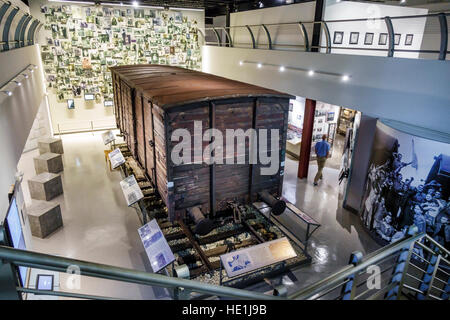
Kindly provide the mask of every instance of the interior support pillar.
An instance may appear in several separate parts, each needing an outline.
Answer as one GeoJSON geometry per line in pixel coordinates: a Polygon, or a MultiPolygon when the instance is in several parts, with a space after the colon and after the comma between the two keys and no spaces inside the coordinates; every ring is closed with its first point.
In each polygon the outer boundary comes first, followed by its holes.
{"type": "Polygon", "coordinates": [[[314,52],[320,52],[320,49],[317,47],[320,46],[321,25],[320,21],[322,21],[324,13],[324,0],[316,0],[315,14],[314,21],[312,40],[311,47],[311,51],[314,52]]]}
{"type": "Polygon", "coordinates": [[[305,104],[304,119],[303,124],[301,145],[300,152],[298,171],[298,179],[307,178],[308,174],[309,162],[311,149],[314,120],[316,105],[316,100],[306,99],[305,104]]]}

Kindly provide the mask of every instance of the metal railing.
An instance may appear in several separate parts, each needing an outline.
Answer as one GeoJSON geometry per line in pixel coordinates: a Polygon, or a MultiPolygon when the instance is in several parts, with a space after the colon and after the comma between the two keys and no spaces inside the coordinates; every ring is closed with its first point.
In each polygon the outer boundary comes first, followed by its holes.
{"type": "Polygon", "coordinates": [[[0,51],[5,51],[35,44],[36,33],[38,34],[43,25],[40,21],[32,17],[29,13],[22,10],[17,6],[15,6],[9,1],[0,0],[0,28],[2,32],[0,35],[0,51]],[[10,29],[15,26],[14,30],[10,29]]]}
{"type": "MultiPolygon", "coordinates": [[[[283,297],[216,285],[190,280],[78,260],[0,246],[0,264],[8,263],[19,266],[62,272],[66,272],[69,267],[78,266],[81,275],[143,285],[171,288],[175,299],[191,299],[191,292],[216,297],[229,297],[239,299],[343,299],[426,299],[445,300],[449,298],[450,287],[449,283],[450,275],[450,252],[426,234],[412,234],[417,228],[410,228],[410,234],[406,238],[382,248],[363,258],[361,253],[352,254],[349,265],[332,275],[305,288],[283,297]],[[379,271],[373,274],[372,270],[379,271]]],[[[28,293],[87,299],[117,299],[117,298],[69,292],[53,291],[48,291],[15,286],[16,293],[28,293]]],[[[273,295],[282,290],[278,286],[273,295]]]]}
{"type": "Polygon", "coordinates": [[[117,127],[114,119],[99,119],[97,120],[84,120],[74,121],[60,122],[56,123],[56,128],[54,128],[55,134],[59,135],[76,133],[89,132],[93,133],[94,131],[98,131],[116,129],[117,127]]]}
{"type": "MultiPolygon", "coordinates": [[[[450,14],[449,12],[436,13],[421,15],[367,18],[338,20],[316,21],[301,21],[281,23],[263,24],[223,27],[209,27],[200,32],[204,39],[206,45],[237,47],[241,45],[246,48],[256,49],[261,48],[272,50],[300,49],[307,52],[314,51],[314,49],[328,53],[334,53],[338,50],[350,50],[386,52],[386,57],[393,57],[395,52],[433,54],[437,54],[438,60],[445,60],[448,52],[448,27],[447,18],[450,14]],[[377,44],[384,46],[375,48],[361,47],[333,46],[330,31],[329,25],[333,24],[350,23],[360,23],[360,22],[385,24],[387,37],[385,44],[377,44]],[[408,22],[420,19],[438,19],[440,34],[440,43],[439,50],[434,48],[430,49],[399,49],[396,43],[396,30],[392,21],[404,21],[408,22]],[[291,26],[296,27],[298,38],[303,43],[299,44],[286,43],[282,44],[274,41],[275,37],[270,32],[270,27],[286,27],[291,26]],[[312,37],[312,30],[315,25],[320,25],[321,32],[325,45],[311,45],[310,40],[312,37]],[[248,36],[249,41],[244,43],[239,43],[232,37],[242,37],[242,33],[237,33],[239,29],[243,29],[248,36]],[[255,35],[255,31],[265,35],[265,40],[263,44],[259,43],[255,35]],[[217,41],[207,41],[206,37],[209,31],[217,41]],[[310,30],[308,35],[308,27],[310,30]]],[[[357,32],[359,28],[355,28],[357,32]]]]}

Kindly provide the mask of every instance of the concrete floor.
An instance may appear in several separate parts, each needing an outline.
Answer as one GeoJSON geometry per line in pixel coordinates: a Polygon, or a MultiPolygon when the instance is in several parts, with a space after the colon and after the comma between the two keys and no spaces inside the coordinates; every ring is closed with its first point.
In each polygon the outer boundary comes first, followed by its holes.
{"type": "MultiPolygon", "coordinates": [[[[62,176],[64,194],[51,200],[60,204],[62,212],[64,227],[58,230],[43,240],[32,236],[32,250],[77,259],[144,271],[152,272],[137,231],[140,223],[137,213],[133,208],[128,208],[124,197],[119,185],[121,175],[119,171],[111,172],[106,164],[103,150],[106,149],[101,138],[101,132],[89,133],[66,135],[62,136],[64,151],[63,159],[64,169],[62,176]]],[[[80,292],[85,294],[102,295],[132,299],[162,299],[168,296],[166,290],[106,280],[98,280],[82,276],[80,292]]],[[[27,204],[31,202],[28,190],[27,180],[35,175],[33,162],[33,158],[39,154],[38,149],[23,154],[18,166],[19,170],[24,172],[23,186],[24,192],[24,199],[27,204]]],[[[60,273],[61,291],[78,292],[66,285],[67,275],[60,273]]]]}
{"type": "MultiPolygon", "coordinates": [[[[137,232],[140,222],[134,209],[128,208],[119,186],[121,176],[119,172],[110,172],[105,162],[103,151],[105,147],[102,142],[100,133],[86,133],[62,136],[65,152],[63,157],[64,165],[63,182],[65,194],[51,201],[57,201],[61,205],[64,227],[45,239],[32,238],[32,250],[61,256],[152,272],[137,232]]],[[[297,161],[286,158],[286,169],[283,194],[287,199],[306,212],[322,225],[314,234],[310,240],[307,251],[313,258],[312,265],[303,267],[293,271],[292,279],[296,280],[290,287],[290,291],[310,284],[326,276],[347,264],[350,253],[358,249],[365,254],[379,248],[362,228],[356,215],[347,211],[341,207],[342,200],[337,185],[338,169],[324,168],[324,178],[316,188],[311,184],[317,168],[311,161],[308,179],[297,180],[297,161]]],[[[82,277],[80,292],[97,295],[105,295],[135,299],[168,299],[168,290],[82,277]]],[[[19,168],[24,174],[24,194],[26,202],[30,202],[26,180],[34,175],[33,157],[39,154],[36,150],[24,154],[19,164],[19,168]]],[[[305,227],[295,219],[286,215],[283,222],[299,237],[304,236],[305,227]]],[[[67,275],[60,274],[61,290],[70,291],[65,285],[67,275]]]]}

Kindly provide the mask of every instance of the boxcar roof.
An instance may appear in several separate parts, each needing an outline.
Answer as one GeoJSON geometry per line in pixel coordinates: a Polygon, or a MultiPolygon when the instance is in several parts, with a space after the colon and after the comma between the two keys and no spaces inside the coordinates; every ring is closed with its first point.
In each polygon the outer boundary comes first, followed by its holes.
{"type": "Polygon", "coordinates": [[[172,107],[198,102],[233,98],[252,97],[268,97],[293,98],[293,96],[273,90],[228,79],[209,74],[177,67],[145,64],[147,65],[132,65],[112,67],[110,68],[114,73],[118,75],[129,85],[140,91],[153,102],[163,109],[168,109],[172,107]]]}

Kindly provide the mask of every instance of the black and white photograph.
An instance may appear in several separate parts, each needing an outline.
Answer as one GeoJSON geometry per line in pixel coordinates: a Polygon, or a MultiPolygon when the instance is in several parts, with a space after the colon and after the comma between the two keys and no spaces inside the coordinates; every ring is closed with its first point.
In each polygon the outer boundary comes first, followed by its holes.
{"type": "Polygon", "coordinates": [[[335,31],[334,33],[333,44],[342,44],[343,42],[343,37],[344,33],[339,31],[335,31]]]}
{"type": "Polygon", "coordinates": [[[372,45],[373,43],[374,33],[367,33],[365,34],[364,45],[372,45]]]}
{"type": "Polygon", "coordinates": [[[352,32],[350,33],[349,44],[358,44],[359,40],[359,32],[352,32]]]}
{"type": "Polygon", "coordinates": [[[388,34],[386,33],[380,33],[379,38],[378,45],[385,45],[387,44],[388,34]]]}
{"type": "Polygon", "coordinates": [[[412,45],[413,39],[413,34],[407,34],[405,38],[405,45],[408,46],[412,45]]]}
{"type": "Polygon", "coordinates": [[[361,217],[363,224],[371,233],[377,242],[383,245],[394,242],[405,237],[408,228],[414,224],[420,233],[425,232],[445,248],[450,248],[450,226],[449,222],[450,208],[450,145],[410,135],[391,128],[378,121],[369,169],[367,176],[365,192],[361,217]]]}
{"type": "Polygon", "coordinates": [[[401,34],[395,34],[394,37],[394,43],[395,45],[399,45],[401,40],[401,34]]]}

